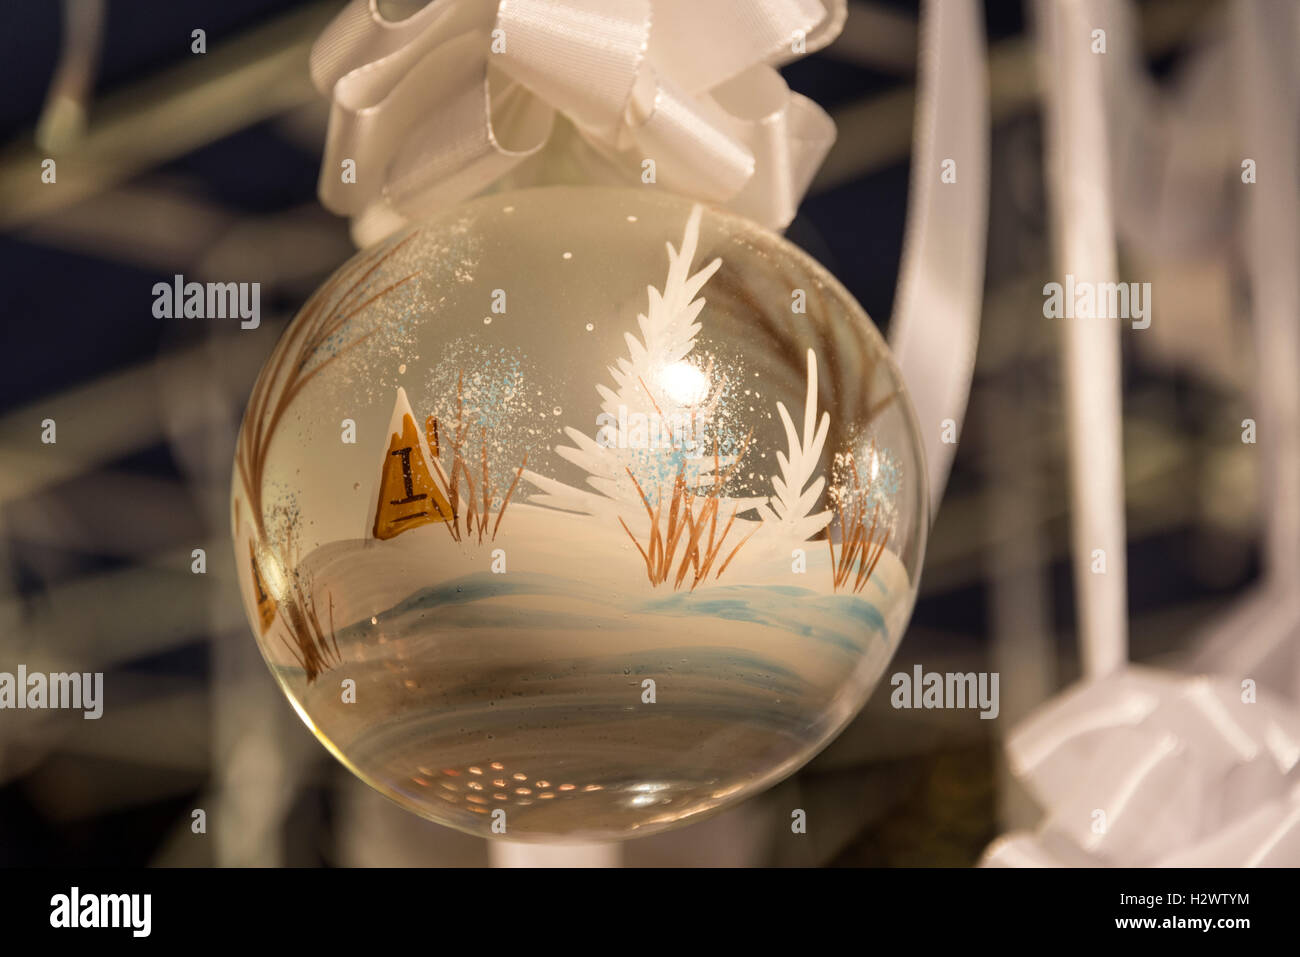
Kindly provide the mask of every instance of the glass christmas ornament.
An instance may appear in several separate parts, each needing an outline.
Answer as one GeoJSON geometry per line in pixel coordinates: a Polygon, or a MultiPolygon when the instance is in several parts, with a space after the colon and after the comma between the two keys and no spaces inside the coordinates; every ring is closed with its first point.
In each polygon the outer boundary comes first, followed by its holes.
{"type": "Polygon", "coordinates": [[[243,599],[263,656],[295,708],[321,741],[364,781],[418,815],[477,834],[515,839],[612,839],[650,833],[749,796],[803,765],[855,715],[881,677],[911,614],[927,528],[921,441],[901,376],[872,322],[832,276],[796,247],[747,220],[646,189],[550,188],[492,195],[450,210],[351,259],[315,294],[283,334],[254,389],[238,441],[231,509],[243,599]]]}

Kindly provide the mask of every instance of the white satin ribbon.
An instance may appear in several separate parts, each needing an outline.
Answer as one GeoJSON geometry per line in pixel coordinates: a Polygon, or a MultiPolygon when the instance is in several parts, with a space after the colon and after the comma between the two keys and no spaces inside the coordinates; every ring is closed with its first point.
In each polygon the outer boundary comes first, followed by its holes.
{"type": "Polygon", "coordinates": [[[377,0],[353,0],[319,37],[310,57],[313,82],[333,103],[319,186],[321,201],[333,211],[353,217],[354,239],[366,246],[416,218],[494,187],[564,182],[641,183],[644,159],[654,160],[656,182],[677,193],[728,207],[775,229],[787,225],[834,137],[834,123],[815,103],[789,90],[776,67],[829,44],[843,26],[847,0],[751,0],[743,4],[681,0],[434,0],[404,20],[385,20],[377,0]],[[343,182],[342,163],[355,160],[356,182],[343,182]]]}
{"type": "Polygon", "coordinates": [[[1081,683],[1046,704],[1014,731],[1007,745],[1008,760],[1015,774],[1046,812],[1036,831],[1005,834],[985,850],[984,866],[1295,866],[1300,863],[1300,717],[1284,698],[1261,691],[1257,700],[1244,704],[1238,676],[1190,676],[1130,665],[1099,679],[1081,683]]]}
{"type": "MultiPolygon", "coordinates": [[[[1038,831],[1008,834],[989,847],[983,863],[993,866],[1091,865],[1236,867],[1300,865],[1300,716],[1294,706],[1294,654],[1300,605],[1294,586],[1300,563],[1300,392],[1293,379],[1300,348],[1300,284],[1296,280],[1299,136],[1295,118],[1286,111],[1300,83],[1291,50],[1300,20],[1291,6],[1239,0],[1230,7],[1232,29],[1224,49],[1198,53],[1216,60],[1230,52],[1238,81],[1240,137],[1227,155],[1256,158],[1259,168],[1279,171],[1276,177],[1234,187],[1246,211],[1247,262],[1254,296],[1260,435],[1270,485],[1265,496],[1265,585],[1210,630],[1192,666],[1217,671],[1217,676],[1195,676],[1122,664],[1056,697],[1015,730],[1006,748],[1012,770],[1046,811],[1038,831]],[[1257,683],[1257,698],[1244,696],[1246,677],[1257,683]]],[[[1132,152],[1114,167],[1133,180],[1123,195],[1138,195],[1138,182],[1160,156],[1135,149],[1124,133],[1141,131],[1145,109],[1136,94],[1140,55],[1131,40],[1136,19],[1130,3],[1107,0],[1082,21],[1064,22],[1076,56],[1090,62],[1080,37],[1093,27],[1105,28],[1112,53],[1126,50],[1133,59],[1110,79],[1104,119],[1075,99],[1064,113],[1080,141],[1063,144],[1086,161],[1103,119],[1132,152]]],[[[1070,56],[1046,59],[1053,75],[1069,80],[1070,56]]],[[[1135,236],[1158,248],[1179,237],[1175,231],[1135,236]]],[[[1194,232],[1210,228],[1197,215],[1178,220],[1194,232]]],[[[1095,428],[1089,435],[1095,465],[1097,449],[1095,428]]],[[[1133,228],[1152,228],[1138,215],[1133,228]]],[[[1152,101],[1151,116],[1168,106],[1152,101]]],[[[1092,211],[1110,205],[1092,201],[1092,211]]],[[[1094,375],[1101,363],[1086,363],[1094,375]]]]}
{"type": "MultiPolygon", "coordinates": [[[[1061,321],[1070,479],[1073,566],[1081,659],[1085,676],[1093,680],[1123,667],[1128,655],[1128,616],[1122,426],[1120,322],[1112,320],[1070,318],[1061,321]],[[1095,568],[1098,551],[1103,552],[1104,573],[1095,568]]],[[[1081,41],[1106,15],[1104,0],[1078,0],[1068,3],[1038,0],[1040,52],[1039,68],[1046,97],[1048,195],[1059,273],[1092,282],[1113,282],[1119,272],[1113,219],[1104,84],[1105,57],[1094,53],[1081,41]]]]}
{"type": "Polygon", "coordinates": [[[973,378],[982,307],[987,223],[990,120],[982,5],[976,0],[926,0],[921,9],[917,107],[907,220],[895,304],[890,324],[890,343],[912,397],[924,442],[931,522],[939,508],[957,445],[946,438],[948,418],[960,431],[973,378]],[[945,160],[955,161],[960,185],[939,183],[939,172],[945,160]]]}

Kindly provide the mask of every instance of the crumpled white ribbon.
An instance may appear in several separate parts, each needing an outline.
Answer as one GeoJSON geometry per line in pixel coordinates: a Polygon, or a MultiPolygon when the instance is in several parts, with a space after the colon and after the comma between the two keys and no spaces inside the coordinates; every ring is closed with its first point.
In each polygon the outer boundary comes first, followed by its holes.
{"type": "Polygon", "coordinates": [[[1244,693],[1240,679],[1221,676],[1189,676],[1131,665],[1100,680],[1084,683],[1050,701],[1014,731],[1006,746],[1011,769],[1047,812],[1037,833],[1015,832],[998,839],[985,851],[984,866],[1295,866],[1300,863],[1300,717],[1286,702],[1259,690],[1257,701],[1244,693]]]}
{"type": "Polygon", "coordinates": [[[319,37],[310,56],[313,82],[333,103],[319,186],[320,199],[329,209],[353,217],[353,238],[367,246],[413,219],[491,188],[561,182],[641,183],[645,160],[654,160],[655,182],[683,195],[725,206],[776,229],[786,226],[834,138],[834,123],[814,102],[789,90],[776,67],[825,46],[841,31],[847,0],[748,0],[744,4],[679,0],[436,0],[401,20],[385,20],[379,0],[353,0],[319,37]],[[343,182],[343,162],[355,161],[355,183],[343,182]]]}

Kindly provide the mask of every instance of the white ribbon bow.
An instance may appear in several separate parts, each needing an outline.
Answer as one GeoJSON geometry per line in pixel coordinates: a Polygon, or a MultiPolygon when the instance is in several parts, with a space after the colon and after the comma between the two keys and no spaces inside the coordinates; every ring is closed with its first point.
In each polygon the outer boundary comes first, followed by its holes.
{"type": "Polygon", "coordinates": [[[381,0],[352,0],[317,40],[310,57],[313,82],[333,103],[318,193],[328,209],[353,217],[354,239],[366,246],[421,216],[499,185],[517,187],[547,183],[641,183],[653,160],[654,181],[674,192],[724,206],[774,228],[786,227],[834,137],[834,123],[814,102],[789,90],[776,67],[825,46],[841,31],[847,0],[436,0],[402,20],[387,20],[380,11],[381,0]],[[355,162],[355,183],[343,179],[345,160],[355,162]]]}
{"type": "Polygon", "coordinates": [[[1037,833],[1014,832],[997,839],[984,853],[985,866],[1297,866],[1300,862],[1300,715],[1285,701],[1261,689],[1257,700],[1244,697],[1240,678],[1186,675],[1131,665],[1100,680],[1083,683],[1050,701],[1014,730],[1006,745],[1010,768],[1047,811],[1037,833]]]}

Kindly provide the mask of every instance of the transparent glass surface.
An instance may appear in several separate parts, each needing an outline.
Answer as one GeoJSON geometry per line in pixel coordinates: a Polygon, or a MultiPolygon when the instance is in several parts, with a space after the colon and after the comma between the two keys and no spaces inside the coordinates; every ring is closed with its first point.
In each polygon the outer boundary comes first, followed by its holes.
{"type": "Polygon", "coordinates": [[[860,708],[882,675],[911,615],[927,526],[924,472],[914,415],[895,364],[869,317],[830,275],[792,244],[748,221],[648,189],[551,188],[492,195],[453,209],[350,260],[314,295],[284,333],[255,387],[239,436],[231,510],[243,601],[265,659],[295,708],[325,745],[363,780],[416,814],[469,832],[518,840],[623,838],[658,830],[744,798],[807,762],[860,708]]]}

